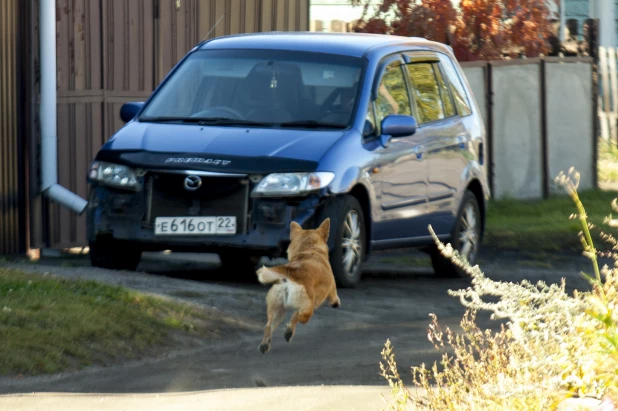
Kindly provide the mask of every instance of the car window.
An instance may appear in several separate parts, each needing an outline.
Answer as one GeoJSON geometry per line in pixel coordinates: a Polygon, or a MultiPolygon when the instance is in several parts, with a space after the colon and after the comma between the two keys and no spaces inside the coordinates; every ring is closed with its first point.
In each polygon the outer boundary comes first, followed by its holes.
{"type": "Polygon", "coordinates": [[[375,102],[376,107],[377,121],[379,123],[387,116],[391,114],[396,114],[411,115],[411,106],[402,70],[398,62],[394,62],[388,65],[381,79],[377,98],[375,102]]]}
{"type": "Polygon", "coordinates": [[[451,59],[444,55],[439,55],[441,66],[445,74],[447,81],[450,85],[451,91],[458,111],[461,116],[466,116],[471,114],[470,104],[459,76],[451,59]]]}
{"type": "Polygon", "coordinates": [[[367,137],[375,135],[376,130],[377,130],[374,111],[373,112],[373,107],[370,105],[367,111],[365,127],[364,133],[363,133],[365,137],[367,137]]]}
{"type": "Polygon", "coordinates": [[[434,70],[438,83],[440,90],[441,98],[443,105],[444,109],[444,113],[447,118],[456,115],[455,110],[451,94],[449,88],[444,79],[442,73],[437,64],[434,65],[434,70]]]}
{"type": "Polygon", "coordinates": [[[420,63],[408,64],[407,68],[412,85],[413,93],[418,117],[417,122],[421,124],[443,119],[445,118],[444,108],[440,96],[440,91],[433,64],[428,62],[426,63],[420,63]]]}
{"type": "Polygon", "coordinates": [[[193,119],[212,120],[223,119],[257,123],[267,127],[284,124],[288,127],[305,127],[308,123],[312,128],[327,127],[345,128],[350,125],[354,117],[354,108],[357,100],[364,63],[361,58],[312,52],[271,50],[250,50],[231,49],[227,50],[202,50],[193,53],[175,70],[144,109],[139,121],[155,121],[160,117],[185,121],[193,119]]]}

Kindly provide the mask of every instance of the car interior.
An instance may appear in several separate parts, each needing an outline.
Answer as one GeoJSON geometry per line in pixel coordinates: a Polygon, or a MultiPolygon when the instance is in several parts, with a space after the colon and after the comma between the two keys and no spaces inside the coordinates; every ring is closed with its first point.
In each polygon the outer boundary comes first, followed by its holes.
{"type": "Polygon", "coordinates": [[[297,64],[282,62],[275,63],[273,61],[257,63],[245,77],[215,76],[204,76],[194,100],[192,110],[194,117],[222,117],[246,120],[263,123],[277,124],[295,121],[313,121],[324,123],[347,125],[350,121],[358,88],[358,79],[348,87],[321,85],[309,85],[304,83],[301,70],[297,64]]]}

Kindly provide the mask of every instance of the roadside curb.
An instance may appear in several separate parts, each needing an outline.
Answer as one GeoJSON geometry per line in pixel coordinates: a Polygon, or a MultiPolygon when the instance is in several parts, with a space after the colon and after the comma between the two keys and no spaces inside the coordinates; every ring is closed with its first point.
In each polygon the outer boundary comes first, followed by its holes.
{"type": "Polygon", "coordinates": [[[381,394],[388,398],[389,385],[382,386],[307,386],[228,389],[198,392],[139,394],[104,394],[88,393],[80,394],[58,393],[41,393],[0,395],[0,408],[17,411],[36,410],[58,411],[65,410],[113,411],[126,409],[137,410],[170,411],[181,410],[185,411],[210,410],[229,410],[266,409],[273,411],[329,409],[346,410],[381,410],[385,404],[381,394]]]}

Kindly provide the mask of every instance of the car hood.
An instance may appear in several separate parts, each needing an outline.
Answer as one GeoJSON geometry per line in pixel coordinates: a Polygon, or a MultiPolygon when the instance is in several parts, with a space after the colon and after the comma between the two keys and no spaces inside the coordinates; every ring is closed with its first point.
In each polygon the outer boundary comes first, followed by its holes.
{"type": "Polygon", "coordinates": [[[288,171],[314,171],[319,160],[324,154],[345,132],[341,130],[334,131],[258,128],[224,127],[192,125],[130,122],[101,148],[97,156],[98,161],[115,161],[134,166],[190,169],[226,172],[265,172],[288,171]]]}

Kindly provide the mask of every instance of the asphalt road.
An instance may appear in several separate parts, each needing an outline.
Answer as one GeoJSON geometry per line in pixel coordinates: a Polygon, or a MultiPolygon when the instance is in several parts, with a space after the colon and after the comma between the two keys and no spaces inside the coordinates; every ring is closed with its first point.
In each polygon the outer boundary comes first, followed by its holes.
{"type": "MultiPolygon", "coordinates": [[[[394,267],[372,262],[367,265],[365,277],[358,288],[340,290],[341,308],[322,306],[307,325],[299,325],[296,334],[289,344],[283,338],[283,325],[274,333],[271,351],[263,355],[258,350],[266,317],[265,297],[268,289],[260,284],[226,282],[225,275],[218,270],[218,258],[213,256],[149,255],[139,267],[140,272],[115,272],[89,267],[85,261],[51,262],[24,266],[26,270],[66,277],[94,279],[212,307],[246,325],[234,337],[206,342],[200,347],[186,351],[175,352],[160,358],[48,377],[0,379],[0,394],[36,392],[157,393],[265,386],[316,385],[379,385],[387,383],[379,374],[380,353],[387,338],[393,343],[401,374],[411,384],[410,366],[439,360],[439,355],[426,338],[429,312],[437,314],[441,323],[456,329],[464,310],[457,299],[447,295],[447,290],[465,288],[468,284],[467,279],[438,279],[429,268],[394,267]]],[[[518,265],[516,260],[500,256],[481,267],[492,278],[514,281],[525,279],[534,281],[559,282],[561,277],[566,277],[569,288],[585,289],[587,285],[578,272],[589,267],[582,259],[564,262],[558,268],[544,269],[518,265]]],[[[493,327],[497,325],[485,315],[479,315],[480,326],[493,327]]]]}

